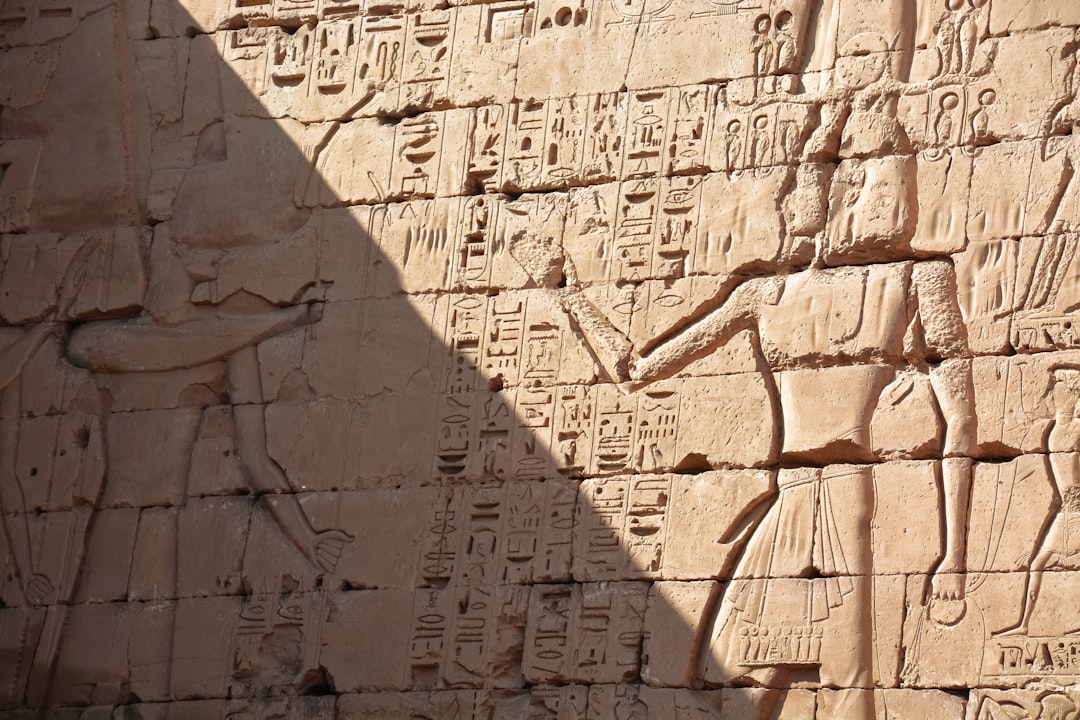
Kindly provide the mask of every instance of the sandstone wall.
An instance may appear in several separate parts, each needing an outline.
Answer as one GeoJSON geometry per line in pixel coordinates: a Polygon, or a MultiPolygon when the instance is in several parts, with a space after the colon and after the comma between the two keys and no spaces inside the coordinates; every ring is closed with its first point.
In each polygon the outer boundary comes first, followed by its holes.
{"type": "Polygon", "coordinates": [[[1080,714],[1080,316],[1080,4],[1069,0],[528,0],[450,4],[429,0],[0,0],[0,718],[426,718],[430,720],[798,719],[1073,720],[1080,714]]]}

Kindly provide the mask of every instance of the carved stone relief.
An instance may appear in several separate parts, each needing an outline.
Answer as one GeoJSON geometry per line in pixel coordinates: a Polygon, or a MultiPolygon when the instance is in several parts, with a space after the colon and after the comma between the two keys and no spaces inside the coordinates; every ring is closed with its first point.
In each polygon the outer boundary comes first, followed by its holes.
{"type": "Polygon", "coordinates": [[[0,717],[571,719],[1080,718],[1080,574],[1080,279],[1080,11],[1067,2],[1007,0],[509,0],[448,5],[420,0],[0,0],[0,717]]]}

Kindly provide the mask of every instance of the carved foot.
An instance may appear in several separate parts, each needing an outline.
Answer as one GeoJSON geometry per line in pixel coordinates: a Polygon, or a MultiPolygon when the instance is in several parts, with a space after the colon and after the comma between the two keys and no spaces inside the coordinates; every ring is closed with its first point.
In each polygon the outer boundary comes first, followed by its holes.
{"type": "Polygon", "coordinates": [[[952,572],[941,572],[934,575],[932,579],[932,598],[940,600],[963,600],[965,593],[966,576],[964,573],[952,572]]]}
{"type": "Polygon", "coordinates": [[[990,637],[1001,637],[1022,636],[1028,634],[1028,627],[1026,623],[1021,623],[1015,626],[992,632],[990,637]]]}

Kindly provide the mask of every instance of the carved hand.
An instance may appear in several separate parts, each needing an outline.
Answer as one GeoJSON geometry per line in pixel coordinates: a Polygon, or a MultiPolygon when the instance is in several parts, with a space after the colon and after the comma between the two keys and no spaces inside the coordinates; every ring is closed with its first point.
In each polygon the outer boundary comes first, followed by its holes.
{"type": "Polygon", "coordinates": [[[332,573],[335,569],[341,555],[342,550],[345,544],[350,543],[354,540],[353,536],[339,529],[332,529],[316,533],[306,553],[308,559],[315,565],[319,567],[326,573],[332,573]]]}
{"type": "Polygon", "coordinates": [[[38,605],[42,603],[47,595],[55,589],[46,575],[39,574],[33,574],[25,584],[23,590],[26,600],[33,605],[38,605]]]}
{"type": "Polygon", "coordinates": [[[314,301],[306,304],[307,308],[307,320],[306,324],[313,324],[318,322],[323,318],[325,306],[325,301],[314,301]]]}

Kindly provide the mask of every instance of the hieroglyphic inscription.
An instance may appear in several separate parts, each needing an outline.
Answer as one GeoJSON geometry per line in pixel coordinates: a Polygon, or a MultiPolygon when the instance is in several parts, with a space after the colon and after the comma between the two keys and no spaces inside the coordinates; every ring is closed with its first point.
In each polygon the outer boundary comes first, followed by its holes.
{"type": "Polygon", "coordinates": [[[547,683],[563,680],[582,682],[615,682],[631,680],[636,676],[647,586],[640,583],[601,583],[574,585],[534,585],[530,601],[528,625],[526,631],[523,665],[525,678],[532,682],[547,683]]]}

